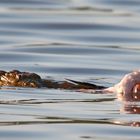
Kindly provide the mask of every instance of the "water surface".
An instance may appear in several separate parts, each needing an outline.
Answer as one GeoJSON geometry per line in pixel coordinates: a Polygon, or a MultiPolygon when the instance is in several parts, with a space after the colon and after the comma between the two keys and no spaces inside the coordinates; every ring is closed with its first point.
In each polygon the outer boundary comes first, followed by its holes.
{"type": "MultiPolygon", "coordinates": [[[[140,68],[139,62],[140,58],[140,14],[139,0],[27,0],[0,0],[0,69],[8,71],[15,69],[33,72],[40,74],[42,78],[47,78],[51,77],[57,80],[63,80],[66,78],[100,84],[106,86],[111,86],[116,83],[127,73],[140,68]]],[[[139,119],[140,107],[140,103],[123,103],[118,100],[115,95],[90,94],[58,89],[39,89],[25,88],[3,87],[0,91],[0,139],[11,140],[39,139],[44,140],[48,139],[53,140],[72,140],[88,139],[103,140],[138,140],[140,136],[140,123],[139,119]]]]}

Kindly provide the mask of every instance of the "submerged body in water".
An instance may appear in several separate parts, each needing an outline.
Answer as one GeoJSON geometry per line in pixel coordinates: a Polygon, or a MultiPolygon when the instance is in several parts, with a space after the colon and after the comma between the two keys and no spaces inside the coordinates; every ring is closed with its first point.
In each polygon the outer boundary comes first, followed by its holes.
{"type": "Polygon", "coordinates": [[[23,72],[16,70],[12,70],[14,71],[5,72],[7,71],[0,71],[0,86],[7,86],[26,87],[32,87],[36,88],[43,87],[52,88],[56,88],[65,89],[82,91],[90,93],[97,93],[95,92],[104,93],[116,93],[119,99],[123,100],[132,101],[130,100],[136,101],[140,100],[140,72],[138,71],[133,72],[128,74],[124,76],[120,82],[112,87],[106,87],[88,83],[80,82],[72,80],[67,79],[66,81],[60,81],[60,82],[48,79],[42,79],[38,74],[34,73],[27,72],[23,72]]]}
{"type": "Polygon", "coordinates": [[[30,87],[39,88],[43,87],[50,88],[58,89],[56,88],[65,89],[97,89],[101,89],[105,88],[104,86],[100,86],[88,83],[85,83],[72,80],[68,79],[67,79],[64,81],[56,81],[52,79],[42,79],[38,74],[34,73],[27,72],[23,72],[16,70],[12,70],[14,71],[5,72],[7,71],[0,71],[0,86],[7,86],[24,87],[30,87]]]}

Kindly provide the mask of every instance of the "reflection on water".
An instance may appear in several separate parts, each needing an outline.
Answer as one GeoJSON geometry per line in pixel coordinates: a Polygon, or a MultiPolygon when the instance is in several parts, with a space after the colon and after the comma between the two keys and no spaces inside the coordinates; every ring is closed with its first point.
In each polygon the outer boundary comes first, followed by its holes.
{"type": "MultiPolygon", "coordinates": [[[[8,71],[15,69],[22,71],[28,71],[37,73],[43,78],[53,78],[57,80],[62,80],[66,78],[93,83],[97,83],[106,86],[110,86],[117,82],[122,78],[124,74],[140,67],[139,63],[140,55],[139,57],[140,35],[139,0],[51,0],[0,0],[0,69],[8,71]]],[[[0,88],[0,139],[38,139],[44,140],[49,139],[71,139],[81,139],[110,140],[114,139],[138,140],[140,136],[139,131],[140,122],[139,117],[139,102],[129,103],[123,103],[117,100],[116,95],[88,94],[65,90],[21,88],[7,87],[0,88]]]]}

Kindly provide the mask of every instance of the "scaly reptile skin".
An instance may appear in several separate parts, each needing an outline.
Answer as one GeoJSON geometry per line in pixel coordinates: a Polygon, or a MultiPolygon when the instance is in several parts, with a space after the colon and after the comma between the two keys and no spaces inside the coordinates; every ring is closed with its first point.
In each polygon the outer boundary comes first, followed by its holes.
{"type": "Polygon", "coordinates": [[[105,88],[103,86],[99,86],[92,84],[79,82],[71,80],[63,81],[58,82],[53,80],[47,79],[42,79],[38,74],[34,73],[26,72],[22,72],[17,70],[9,71],[10,72],[2,71],[1,69],[0,74],[0,86],[6,86],[23,87],[32,87],[36,88],[45,87],[50,88],[71,89],[101,89],[105,88]]]}
{"type": "Polygon", "coordinates": [[[25,72],[21,72],[17,70],[12,70],[14,71],[5,72],[7,71],[0,71],[0,86],[11,86],[26,87],[41,87],[42,85],[42,80],[40,76],[34,73],[25,72]]]}

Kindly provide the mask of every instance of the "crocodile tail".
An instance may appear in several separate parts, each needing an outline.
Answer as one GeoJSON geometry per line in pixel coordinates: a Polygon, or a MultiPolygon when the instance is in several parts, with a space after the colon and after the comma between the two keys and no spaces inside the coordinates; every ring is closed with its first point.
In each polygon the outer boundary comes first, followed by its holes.
{"type": "Polygon", "coordinates": [[[77,88],[79,85],[79,88],[88,89],[96,89],[94,90],[99,89],[106,89],[107,87],[99,85],[93,84],[90,83],[77,81],[69,79],[65,79],[68,81],[73,83],[77,85],[77,88]]]}

